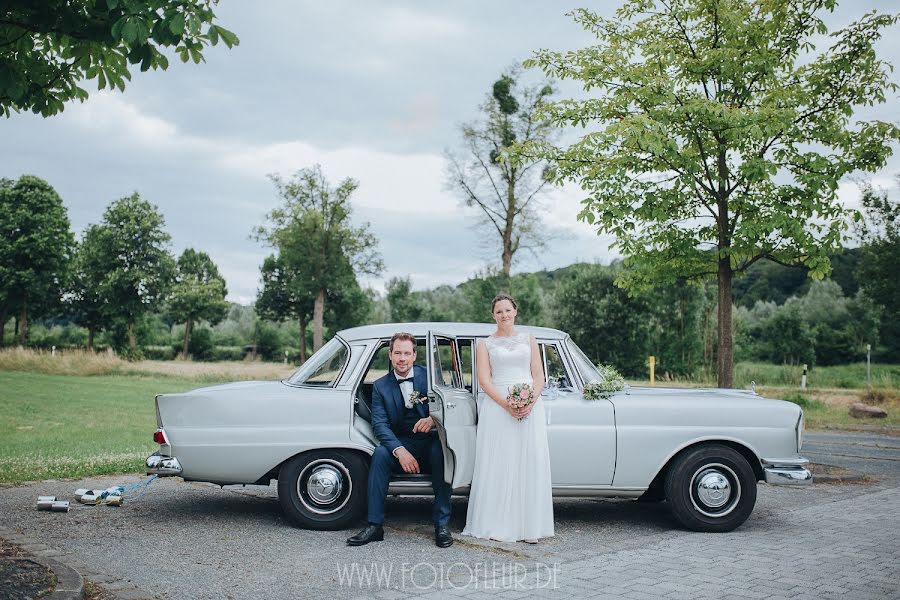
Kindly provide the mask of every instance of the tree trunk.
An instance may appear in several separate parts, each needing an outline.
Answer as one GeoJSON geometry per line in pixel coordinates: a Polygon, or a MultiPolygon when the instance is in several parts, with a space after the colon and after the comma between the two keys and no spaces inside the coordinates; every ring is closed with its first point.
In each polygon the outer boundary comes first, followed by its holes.
{"type": "Polygon", "coordinates": [[[135,326],[134,321],[129,321],[128,326],[128,332],[129,346],[132,353],[136,351],[135,326]]]}
{"type": "Polygon", "coordinates": [[[89,351],[93,352],[94,348],[94,344],[95,328],[91,325],[88,329],[88,341],[87,346],[89,351]]]}
{"type": "Polygon", "coordinates": [[[302,365],[306,360],[306,344],[305,340],[306,332],[306,327],[307,325],[305,319],[301,317],[299,320],[299,328],[300,332],[299,339],[299,360],[302,365]]]}
{"type": "Polygon", "coordinates": [[[182,358],[186,360],[188,356],[188,350],[190,337],[192,326],[192,319],[188,318],[185,324],[185,332],[183,340],[183,345],[182,358]]]}
{"type": "Polygon", "coordinates": [[[324,312],[325,290],[321,288],[317,294],[314,302],[313,323],[313,352],[318,351],[323,344],[323,326],[324,312]]]}
{"type": "Polygon", "coordinates": [[[717,360],[717,379],[719,388],[733,388],[733,346],[732,323],[732,283],[733,273],[729,257],[719,258],[718,275],[718,337],[717,360]]]}
{"type": "Polygon", "coordinates": [[[727,149],[720,140],[718,151],[718,195],[717,199],[718,217],[717,221],[718,235],[718,338],[717,379],[719,388],[733,388],[733,346],[732,323],[732,287],[733,271],[730,250],[732,233],[727,192],[728,182],[727,149]]]}
{"type": "Polygon", "coordinates": [[[19,322],[19,341],[20,345],[24,346],[27,340],[28,327],[27,312],[27,299],[28,298],[24,299],[22,304],[19,322]]]}
{"type": "Polygon", "coordinates": [[[516,204],[514,180],[515,175],[513,171],[509,176],[507,183],[507,207],[505,223],[502,242],[502,273],[508,278],[510,274],[512,258],[514,253],[513,244],[513,236],[516,204]]]}

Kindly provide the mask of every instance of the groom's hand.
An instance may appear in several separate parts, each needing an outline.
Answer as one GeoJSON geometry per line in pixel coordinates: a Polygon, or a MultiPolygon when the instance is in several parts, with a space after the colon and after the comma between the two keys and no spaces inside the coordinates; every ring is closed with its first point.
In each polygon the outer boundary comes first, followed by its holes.
{"type": "Polygon", "coordinates": [[[426,433],[434,427],[434,422],[430,416],[418,420],[413,427],[413,433],[420,433],[418,432],[426,433]]]}
{"type": "Polygon", "coordinates": [[[402,447],[397,449],[396,455],[404,472],[408,474],[416,474],[420,472],[419,465],[417,461],[409,451],[402,447]]]}

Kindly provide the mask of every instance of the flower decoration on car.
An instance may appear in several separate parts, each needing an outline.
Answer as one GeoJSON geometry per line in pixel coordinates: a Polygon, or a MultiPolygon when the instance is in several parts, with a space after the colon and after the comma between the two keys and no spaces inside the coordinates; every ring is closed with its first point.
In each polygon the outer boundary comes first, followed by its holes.
{"type": "Polygon", "coordinates": [[[625,386],[625,382],[624,378],[613,366],[600,364],[597,368],[601,376],[601,382],[589,383],[584,386],[583,397],[589,400],[595,400],[606,399],[613,393],[622,390],[625,386]]]}

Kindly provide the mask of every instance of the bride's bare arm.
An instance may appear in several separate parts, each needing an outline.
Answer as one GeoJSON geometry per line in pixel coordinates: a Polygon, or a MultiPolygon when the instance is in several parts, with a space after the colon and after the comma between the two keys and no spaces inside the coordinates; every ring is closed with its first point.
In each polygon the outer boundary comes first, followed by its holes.
{"type": "Polygon", "coordinates": [[[479,386],[488,396],[505,410],[511,412],[505,395],[500,392],[492,383],[491,379],[490,362],[488,352],[484,341],[479,341],[476,346],[476,364],[479,386]]]}
{"type": "Polygon", "coordinates": [[[530,365],[533,383],[533,387],[535,396],[535,402],[539,398],[542,391],[545,386],[545,376],[539,346],[534,336],[530,336],[531,360],[530,365]]]}

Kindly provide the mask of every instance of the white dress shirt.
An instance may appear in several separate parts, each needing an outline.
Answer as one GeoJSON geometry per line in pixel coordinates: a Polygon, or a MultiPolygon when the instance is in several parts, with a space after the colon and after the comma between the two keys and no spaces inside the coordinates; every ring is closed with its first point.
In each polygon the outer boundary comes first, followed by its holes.
{"type": "MultiPolygon", "coordinates": [[[[399,384],[402,398],[404,402],[404,409],[406,408],[405,403],[412,393],[414,389],[413,381],[406,381],[399,384]]],[[[409,372],[406,378],[414,378],[414,367],[412,367],[409,372]]],[[[393,372],[395,377],[398,381],[404,378],[394,370],[393,372]]],[[[399,446],[393,450],[393,456],[397,457],[397,451],[400,449],[405,447],[403,446],[399,446]]]]}

